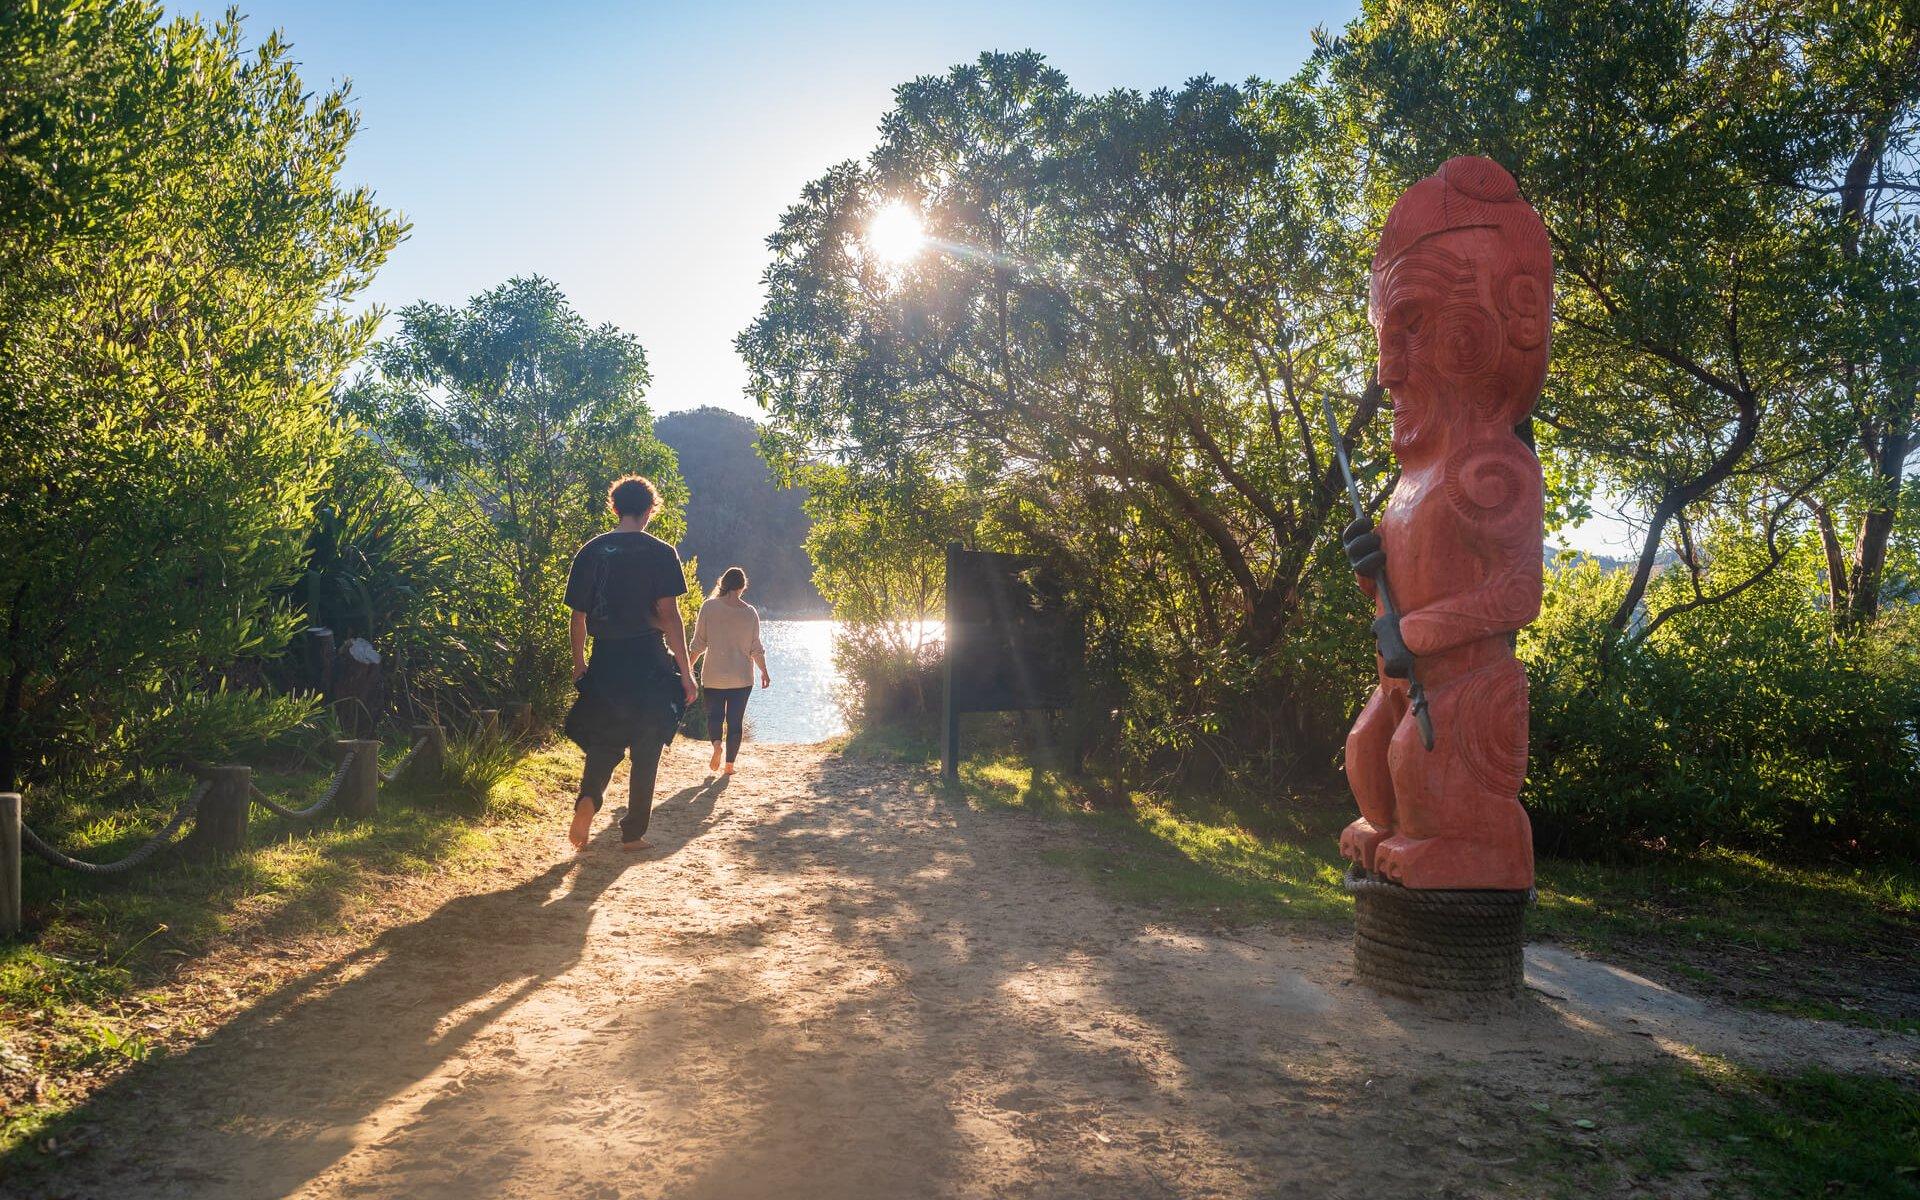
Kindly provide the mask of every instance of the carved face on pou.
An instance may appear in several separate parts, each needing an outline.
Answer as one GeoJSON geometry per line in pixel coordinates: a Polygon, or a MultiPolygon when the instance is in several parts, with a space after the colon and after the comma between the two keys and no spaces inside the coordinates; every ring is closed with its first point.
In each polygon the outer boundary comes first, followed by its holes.
{"type": "Polygon", "coordinates": [[[1483,157],[1454,158],[1402,195],[1389,215],[1372,268],[1368,311],[1379,340],[1378,375],[1394,401],[1393,449],[1402,460],[1437,445],[1449,430],[1469,438],[1481,430],[1510,429],[1526,415],[1545,378],[1551,317],[1551,252],[1544,225],[1503,167],[1483,157]]]}

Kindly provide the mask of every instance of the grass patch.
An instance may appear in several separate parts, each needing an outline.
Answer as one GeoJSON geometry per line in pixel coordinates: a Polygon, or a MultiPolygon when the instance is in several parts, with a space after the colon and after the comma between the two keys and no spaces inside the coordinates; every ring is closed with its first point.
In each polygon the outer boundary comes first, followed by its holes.
{"type": "Polygon", "coordinates": [[[1623,1149],[1636,1175],[1670,1178],[1703,1168],[1739,1183],[1749,1195],[1790,1200],[1836,1197],[1909,1198],[1920,1196],[1920,1095],[1893,1079],[1814,1070],[1792,1075],[1773,1075],[1706,1058],[1696,1067],[1673,1066],[1607,1077],[1632,1132],[1623,1149]]]}
{"type": "Polygon", "coordinates": [[[1670,852],[1623,865],[1546,859],[1539,865],[1539,903],[1528,918],[1531,931],[1611,959],[1664,974],[1745,1007],[1893,1031],[1920,1031],[1920,877],[1912,869],[1781,864],[1747,853],[1705,849],[1685,854],[1670,852]]]}
{"type": "Polygon", "coordinates": [[[1602,1070],[1586,1094],[1552,1101],[1504,1097],[1505,1111],[1477,1108],[1481,1128],[1510,1130],[1507,1140],[1491,1132],[1487,1151],[1511,1170],[1515,1194],[1569,1200],[1599,1195],[1744,1197],[1749,1200],[1912,1199],[1920,1195],[1920,1096],[1898,1079],[1872,1075],[1843,1075],[1819,1069],[1779,1074],[1748,1069],[1718,1058],[1698,1056],[1650,1067],[1602,1070]]]}
{"type": "Polygon", "coordinates": [[[1801,997],[1764,997],[1746,1001],[1747,1007],[1803,1018],[1850,1024],[1891,1033],[1920,1034],[1920,1017],[1888,1015],[1865,1009],[1858,1005],[1801,997]]]}
{"type": "MultiPolygon", "coordinates": [[[[961,765],[958,792],[973,808],[1076,821],[1094,835],[1072,850],[1048,852],[1052,861],[1079,867],[1122,900],[1236,923],[1285,917],[1318,921],[1344,920],[1351,906],[1340,885],[1342,871],[1334,848],[1339,830],[1350,817],[1317,798],[1304,798],[1272,811],[1250,811],[1196,797],[1171,798],[1140,792],[1100,806],[1093,804],[1060,758],[1019,748],[1022,723],[990,716],[970,717],[963,731],[970,752],[961,765]]],[[[938,734],[934,725],[923,723],[862,729],[846,737],[837,748],[849,757],[934,766],[938,761],[938,734]]]]}
{"type": "MultiPolygon", "coordinates": [[[[477,805],[481,820],[429,802],[432,784],[383,788],[379,812],[369,820],[287,821],[254,808],[246,850],[218,863],[190,863],[171,851],[125,877],[93,878],[56,870],[29,855],[23,867],[27,936],[0,944],[0,1109],[0,1156],[40,1134],[82,1095],[91,1078],[150,1055],[165,1036],[192,1028],[200,1016],[187,1005],[168,1010],[159,989],[181,968],[232,937],[269,945],[314,934],[350,931],[402,876],[467,874],[492,864],[506,839],[520,837],[554,783],[577,769],[577,756],[559,747],[530,751],[520,748],[477,805]]],[[[171,792],[116,811],[94,808],[106,797],[30,797],[28,815],[43,835],[78,856],[103,861],[119,856],[165,819],[178,797],[171,792]]],[[[317,797],[331,778],[330,768],[315,764],[255,774],[261,789],[298,807],[317,797]]]]}
{"type": "Polygon", "coordinates": [[[1100,843],[1050,855],[1053,859],[1079,866],[1122,901],[1206,916],[1223,924],[1278,919],[1344,922],[1351,906],[1341,886],[1342,871],[1334,856],[1303,840],[1280,837],[1254,829],[1228,810],[1200,811],[1137,794],[1119,811],[1087,815],[1110,832],[1100,843]]]}
{"type": "Polygon", "coordinates": [[[448,739],[441,771],[425,779],[402,776],[402,792],[411,799],[469,816],[488,815],[496,817],[510,815],[501,809],[501,787],[514,776],[527,752],[521,741],[497,728],[482,728],[448,739]]]}
{"type": "Polygon", "coordinates": [[[1629,864],[1600,864],[1558,859],[1545,861],[1535,926],[1560,938],[1603,952],[1622,939],[1640,939],[1653,935],[1715,941],[1757,950],[1791,950],[1876,936],[1912,936],[1912,922],[1920,916],[1920,875],[1910,870],[1861,870],[1832,867],[1782,865],[1751,854],[1705,849],[1688,854],[1667,853],[1629,864]]]}

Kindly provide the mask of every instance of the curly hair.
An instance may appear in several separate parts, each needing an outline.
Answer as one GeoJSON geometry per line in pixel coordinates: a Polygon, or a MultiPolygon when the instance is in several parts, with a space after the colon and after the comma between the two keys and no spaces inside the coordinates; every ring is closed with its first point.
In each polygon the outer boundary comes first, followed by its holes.
{"type": "Polygon", "coordinates": [[[614,481],[608,491],[608,503],[617,516],[643,517],[657,507],[659,500],[657,488],[649,479],[638,475],[628,475],[614,481]]]}

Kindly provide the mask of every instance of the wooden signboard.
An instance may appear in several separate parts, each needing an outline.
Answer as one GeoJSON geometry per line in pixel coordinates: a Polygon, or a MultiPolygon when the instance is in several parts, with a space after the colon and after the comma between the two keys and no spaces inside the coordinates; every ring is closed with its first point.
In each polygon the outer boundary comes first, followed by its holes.
{"type": "Polygon", "coordinates": [[[959,717],[960,713],[1064,708],[1069,704],[1084,655],[1084,635],[1081,621],[1068,605],[1060,576],[1043,558],[967,550],[955,543],[947,547],[945,570],[945,662],[943,772],[948,779],[957,778],[959,755],[959,717]]]}

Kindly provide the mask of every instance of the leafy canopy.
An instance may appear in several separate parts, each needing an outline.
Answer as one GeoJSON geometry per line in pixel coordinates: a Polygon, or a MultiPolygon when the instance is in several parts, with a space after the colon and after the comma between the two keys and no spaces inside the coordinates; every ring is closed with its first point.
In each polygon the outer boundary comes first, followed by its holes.
{"type": "Polygon", "coordinates": [[[365,190],[340,189],[335,180],[358,122],[344,89],[309,94],[277,36],[246,53],[238,19],[163,22],[155,4],[104,1],[5,6],[0,12],[0,412],[9,467],[0,484],[0,636],[0,787],[64,764],[214,755],[289,718],[287,704],[208,699],[252,682],[241,663],[276,652],[294,621],[275,593],[299,568],[302,540],[338,442],[328,397],[335,378],[361,350],[378,314],[349,315],[345,307],[405,231],[365,190]]]}

